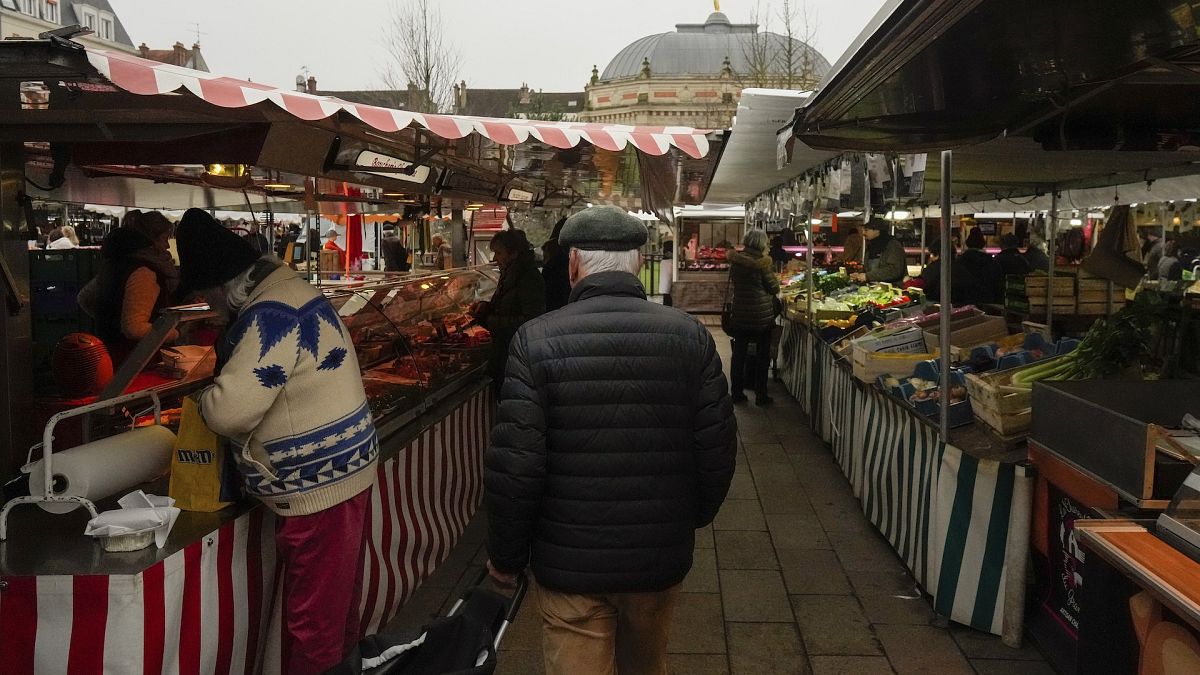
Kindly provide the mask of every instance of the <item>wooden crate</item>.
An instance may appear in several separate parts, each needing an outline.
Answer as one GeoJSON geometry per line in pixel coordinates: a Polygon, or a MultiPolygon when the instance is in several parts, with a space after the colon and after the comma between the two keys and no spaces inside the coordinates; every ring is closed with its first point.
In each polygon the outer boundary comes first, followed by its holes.
{"type": "Polygon", "coordinates": [[[1014,440],[1018,437],[1027,436],[1032,426],[1032,407],[1015,412],[1003,413],[976,405],[973,401],[972,410],[976,420],[984,425],[996,435],[1005,440],[1014,440]]]}
{"type": "Polygon", "coordinates": [[[1082,316],[1106,316],[1120,310],[1125,304],[1123,299],[1119,302],[1115,301],[1111,303],[1111,310],[1109,303],[1103,301],[1088,303],[1081,302],[1077,304],[1074,314],[1082,316]]]}
{"type": "MultiPolygon", "coordinates": [[[[979,374],[969,372],[966,376],[966,384],[973,407],[990,409],[998,413],[1013,413],[1029,409],[1031,405],[1031,392],[1004,392],[999,387],[1010,386],[1013,375],[1022,369],[1017,368],[1009,370],[979,374]]],[[[1047,361],[1040,361],[1039,364],[1047,361]]]]}
{"type": "Polygon", "coordinates": [[[1077,302],[1080,304],[1085,304],[1104,303],[1111,299],[1114,304],[1124,304],[1125,300],[1125,295],[1122,289],[1110,294],[1107,289],[1104,290],[1080,290],[1077,296],[1077,302]]]}
{"type": "Polygon", "coordinates": [[[918,363],[939,357],[936,353],[883,353],[866,351],[860,347],[854,347],[852,353],[852,373],[855,378],[863,382],[872,383],[881,375],[889,374],[903,376],[912,373],[918,363]]]}
{"type": "MultiPolygon", "coordinates": [[[[1031,297],[1039,295],[1044,297],[1049,283],[1049,277],[1041,275],[1029,275],[1024,278],[1024,289],[1027,296],[1031,297]]],[[[1076,281],[1074,276],[1056,275],[1054,280],[1053,291],[1053,296],[1073,296],[1075,292],[1075,285],[1076,281]]]]}
{"type": "Polygon", "coordinates": [[[1017,368],[1002,371],[979,374],[972,373],[966,374],[966,384],[976,418],[991,429],[996,435],[1009,439],[1021,434],[1027,434],[1032,424],[1032,391],[1007,391],[1003,388],[1011,386],[1013,376],[1028,368],[1054,362],[1053,358],[1017,368]]]}
{"type": "MultiPolygon", "coordinates": [[[[1046,299],[1044,297],[1023,299],[1015,298],[1007,298],[1004,302],[1004,307],[1011,311],[1026,313],[1034,313],[1034,315],[1043,315],[1046,311],[1046,299]]],[[[1054,313],[1075,313],[1075,297],[1061,298],[1056,297],[1054,303],[1054,313]]]]}
{"type": "MultiPolygon", "coordinates": [[[[1003,317],[978,316],[951,324],[950,348],[952,361],[959,362],[967,360],[973,347],[999,341],[1007,336],[1007,325],[1003,317]]],[[[939,331],[935,330],[924,330],[924,338],[927,351],[935,351],[941,347],[939,331]]]]}

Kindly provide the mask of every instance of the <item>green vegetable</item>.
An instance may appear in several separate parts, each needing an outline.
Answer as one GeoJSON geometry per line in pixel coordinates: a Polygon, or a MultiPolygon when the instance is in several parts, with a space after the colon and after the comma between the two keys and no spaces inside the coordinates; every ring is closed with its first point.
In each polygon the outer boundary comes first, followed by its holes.
{"type": "Polygon", "coordinates": [[[1076,349],[1065,356],[1049,360],[1019,371],[1013,375],[1012,386],[1025,389],[1031,388],[1034,382],[1044,380],[1110,379],[1122,375],[1127,369],[1140,365],[1143,359],[1149,355],[1151,331],[1158,309],[1153,301],[1130,303],[1116,313],[1093,324],[1076,349]]]}

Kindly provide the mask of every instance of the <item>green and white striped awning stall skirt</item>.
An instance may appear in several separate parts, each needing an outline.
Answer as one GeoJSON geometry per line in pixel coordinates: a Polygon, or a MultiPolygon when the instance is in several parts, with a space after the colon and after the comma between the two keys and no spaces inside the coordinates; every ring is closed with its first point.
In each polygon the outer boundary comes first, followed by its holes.
{"type": "Polygon", "coordinates": [[[1020,636],[1032,495],[1032,476],[1023,466],[975,457],[941,441],[937,430],[899,402],[853,378],[847,364],[838,361],[829,345],[813,338],[803,325],[788,321],[784,328],[778,361],[785,386],[812,418],[814,431],[827,442],[867,516],[897,551],[921,586],[933,597],[935,611],[957,622],[996,634],[1020,636]]]}

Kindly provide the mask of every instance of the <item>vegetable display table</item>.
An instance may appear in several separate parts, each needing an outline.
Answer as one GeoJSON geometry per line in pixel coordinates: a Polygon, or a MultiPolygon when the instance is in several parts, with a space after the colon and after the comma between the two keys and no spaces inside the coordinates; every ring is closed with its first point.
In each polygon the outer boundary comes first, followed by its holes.
{"type": "Polygon", "coordinates": [[[854,380],[847,364],[798,322],[787,321],[778,359],[784,384],[814,421],[812,430],[830,445],[866,515],[897,551],[917,581],[932,596],[934,609],[941,615],[974,628],[1003,636],[1007,644],[1018,645],[1022,634],[1026,561],[1028,551],[1032,479],[1024,467],[1004,460],[1007,456],[965,451],[941,440],[934,425],[875,388],[854,380]],[[808,368],[810,351],[814,367],[808,368]]]}

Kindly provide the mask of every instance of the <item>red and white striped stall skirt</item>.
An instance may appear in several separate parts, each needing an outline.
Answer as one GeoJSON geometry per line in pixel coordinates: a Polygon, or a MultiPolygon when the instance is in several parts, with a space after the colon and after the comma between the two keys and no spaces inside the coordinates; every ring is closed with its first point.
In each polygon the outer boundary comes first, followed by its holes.
{"type": "MultiPolygon", "coordinates": [[[[260,506],[140,573],[120,576],[52,576],[6,577],[0,581],[0,674],[176,673],[187,675],[279,673],[280,607],[274,546],[274,514],[260,506]]],[[[377,632],[448,555],[480,503],[482,492],[482,459],[490,423],[490,388],[484,388],[410,443],[396,456],[380,463],[368,519],[370,537],[365,558],[362,615],[362,634],[377,632]]]]}

